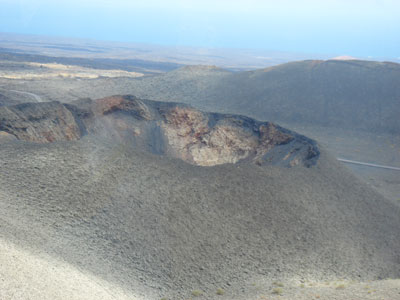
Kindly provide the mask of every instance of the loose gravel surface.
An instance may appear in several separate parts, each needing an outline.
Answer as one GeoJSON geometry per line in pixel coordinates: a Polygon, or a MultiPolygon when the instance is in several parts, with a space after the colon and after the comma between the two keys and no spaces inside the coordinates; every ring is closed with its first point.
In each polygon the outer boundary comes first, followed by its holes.
{"type": "MultiPolygon", "coordinates": [[[[294,300],[318,299],[337,300],[400,300],[400,279],[400,270],[400,235],[399,184],[397,173],[356,166],[344,166],[324,151],[316,167],[289,169],[230,164],[213,167],[192,166],[179,160],[140,152],[124,145],[115,145],[108,141],[88,137],[78,142],[59,142],[48,145],[5,140],[0,147],[0,299],[237,299],[262,300],[271,299],[294,300]],[[350,173],[350,168],[358,174],[359,179],[350,173]]],[[[217,85],[230,82],[231,73],[220,69],[207,67],[187,67],[180,70],[152,77],[83,79],[73,76],[65,78],[0,79],[0,105],[32,101],[32,95],[12,91],[32,93],[44,101],[70,102],[82,97],[96,98],[118,94],[130,94],[162,101],[185,101],[203,109],[241,112],[263,118],[265,109],[272,110],[264,103],[251,107],[242,99],[259,98],[251,86],[247,95],[217,85]],[[240,99],[234,106],[228,106],[231,98],[240,99]]],[[[288,127],[318,140],[336,156],[369,162],[399,166],[399,141],[396,135],[375,134],[336,128],[334,122],[324,129],[313,124],[300,128],[288,119],[288,127]]],[[[252,76],[264,78],[262,71],[232,76],[253,82],[252,76]]],[[[360,120],[369,121],[360,113],[360,120]]],[[[382,108],[395,115],[394,110],[382,108]]],[[[261,80],[256,86],[263,88],[261,80]]]]}
{"type": "MultiPolygon", "coordinates": [[[[3,143],[0,149],[0,234],[3,250],[16,246],[17,257],[32,257],[33,263],[17,258],[15,264],[27,269],[16,273],[10,266],[2,268],[1,288],[8,298],[19,292],[20,299],[51,299],[51,292],[36,283],[37,277],[50,278],[60,272],[67,272],[53,285],[60,290],[76,281],[90,281],[90,287],[107,300],[107,293],[98,285],[104,281],[121,293],[140,299],[193,299],[198,293],[205,299],[256,299],[261,296],[272,297],[273,281],[281,281],[285,283],[307,281],[334,281],[340,278],[363,281],[399,276],[400,221],[398,208],[350,174],[346,169],[323,151],[317,165],[311,168],[296,168],[262,167],[244,164],[229,164],[211,167],[192,166],[180,160],[137,151],[124,145],[113,145],[105,141],[88,137],[76,142],[58,142],[45,145],[19,141],[3,143]],[[256,293],[253,283],[265,286],[265,294],[256,293]],[[38,287],[37,293],[30,293],[31,287],[38,287]],[[224,295],[216,295],[217,289],[223,289],[224,295]],[[68,271],[75,275],[67,281],[68,271]],[[24,292],[21,283],[30,286],[24,292]],[[43,263],[35,257],[46,258],[43,263]],[[41,268],[44,275],[35,272],[41,268]],[[53,260],[67,265],[54,264],[53,260]]],[[[6,266],[13,254],[6,250],[2,264],[6,266]]],[[[293,287],[293,293],[281,296],[290,297],[301,290],[293,287]]],[[[327,295],[343,291],[326,289],[327,295]]],[[[97,299],[93,295],[82,299],[97,299]]]]}

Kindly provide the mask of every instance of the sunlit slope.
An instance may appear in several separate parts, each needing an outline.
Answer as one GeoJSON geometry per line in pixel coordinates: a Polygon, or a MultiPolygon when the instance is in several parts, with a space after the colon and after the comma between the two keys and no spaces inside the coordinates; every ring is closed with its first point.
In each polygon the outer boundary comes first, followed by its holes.
{"type": "Polygon", "coordinates": [[[39,251],[33,252],[29,249],[24,249],[6,240],[0,239],[0,299],[27,300],[25,299],[36,300],[103,300],[121,299],[126,300],[141,300],[144,298],[135,296],[131,293],[127,293],[117,286],[109,283],[83,270],[56,259],[39,251]]]}

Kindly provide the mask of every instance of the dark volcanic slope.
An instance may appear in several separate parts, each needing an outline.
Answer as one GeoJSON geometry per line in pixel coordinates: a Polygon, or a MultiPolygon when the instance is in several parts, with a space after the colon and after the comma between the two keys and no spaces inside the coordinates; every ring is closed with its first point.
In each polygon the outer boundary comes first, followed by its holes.
{"type": "Polygon", "coordinates": [[[129,289],[146,294],[148,300],[164,296],[186,300],[193,289],[203,290],[212,298],[217,288],[225,288],[227,299],[244,299],[247,286],[252,282],[282,278],[309,278],[314,280],[334,278],[374,278],[399,276],[400,211],[351,175],[342,167],[324,154],[313,168],[294,168],[260,167],[250,164],[226,164],[207,168],[191,165],[182,161],[138,151],[128,147],[84,138],[78,141],[39,144],[17,141],[2,145],[0,149],[0,233],[3,238],[32,249],[34,253],[45,252],[129,289]]]}
{"type": "Polygon", "coordinates": [[[0,94],[0,106],[10,105],[17,104],[13,101],[14,100],[10,98],[3,94],[0,94]]]}
{"type": "MultiPolygon", "coordinates": [[[[225,73],[221,76],[207,71],[208,83],[200,74],[205,72],[200,69],[196,72],[183,69],[168,74],[153,78],[152,89],[147,96],[153,99],[180,99],[185,102],[205,108],[237,112],[268,120],[357,129],[392,132],[400,133],[400,64],[360,61],[345,61],[329,60],[327,61],[307,61],[295,62],[255,71],[236,73],[225,73]],[[175,82],[170,89],[163,83],[169,81],[175,82]],[[198,76],[202,85],[193,84],[198,76]],[[175,73],[176,81],[170,77],[175,73]],[[186,75],[185,79],[179,78],[186,75]]],[[[152,81],[151,77],[138,81],[140,85],[152,81]]]]}
{"type": "MultiPolygon", "coordinates": [[[[169,117],[181,116],[188,127],[192,126],[190,138],[197,136],[196,119],[189,116],[199,112],[184,106],[177,107],[185,113],[177,114],[176,105],[141,101],[130,97],[113,97],[94,101],[84,101],[67,106],[56,103],[37,103],[38,108],[26,111],[26,107],[19,106],[7,111],[7,116],[25,111],[24,116],[32,119],[34,132],[41,133],[41,122],[53,122],[55,127],[62,127],[61,115],[65,119],[67,109],[77,120],[79,139],[66,141],[62,134],[52,136],[56,142],[2,141],[0,149],[0,236],[31,250],[35,253],[47,253],[112,282],[152,299],[160,297],[187,299],[193,289],[201,289],[212,299],[218,287],[226,290],[225,299],[245,299],[246,287],[252,282],[285,278],[311,278],[315,280],[340,277],[357,278],[396,277],[400,275],[400,209],[356,179],[343,167],[323,151],[312,167],[283,168],[266,164],[259,166],[244,159],[241,163],[202,167],[172,157],[153,154],[140,144],[138,136],[151,137],[149,123],[155,115],[165,116],[159,127],[172,126],[169,133],[174,133],[174,122],[168,123],[169,117]],[[46,108],[52,109],[44,120],[41,111],[46,108]],[[105,128],[111,129],[112,135],[105,135],[105,128]],[[83,129],[91,134],[82,137],[83,129]]],[[[207,116],[209,131],[232,121],[225,116],[214,123],[212,115],[200,115],[200,120],[207,116]]],[[[249,118],[235,118],[235,132],[246,131],[248,141],[256,133],[237,121],[250,122],[249,118]]],[[[295,139],[300,137],[276,127],[275,138],[290,133],[295,139]]],[[[230,149],[229,140],[218,138],[220,142],[230,149]]],[[[143,138],[142,142],[149,143],[151,139],[143,138]]],[[[4,110],[0,121],[4,124],[4,110]]],[[[212,142],[203,147],[212,148],[212,142]]],[[[161,149],[150,145],[148,149],[161,149]]],[[[23,126],[14,133],[16,137],[23,126]]]]}
{"type": "Polygon", "coordinates": [[[400,133],[400,64],[359,61],[342,61],[330,60],[328,61],[308,61],[291,63],[274,68],[239,74],[234,76],[225,82],[232,87],[231,94],[224,103],[238,110],[252,112],[266,117],[289,122],[297,122],[335,127],[364,129],[400,133]]]}

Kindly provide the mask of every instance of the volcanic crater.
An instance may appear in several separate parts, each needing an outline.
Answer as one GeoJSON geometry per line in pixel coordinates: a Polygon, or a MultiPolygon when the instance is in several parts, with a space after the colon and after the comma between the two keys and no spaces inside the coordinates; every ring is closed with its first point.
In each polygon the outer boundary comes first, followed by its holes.
{"type": "Polygon", "coordinates": [[[129,96],[113,96],[95,100],[82,99],[66,105],[58,102],[38,103],[27,103],[0,108],[0,139],[14,137],[20,140],[43,143],[78,140],[87,134],[105,137],[118,142],[128,143],[142,150],[181,159],[193,165],[211,166],[229,163],[249,162],[259,165],[277,165],[287,167],[293,167],[299,165],[309,167],[315,164],[319,156],[318,146],[313,140],[269,122],[261,122],[244,116],[202,112],[184,104],[160,102],[145,100],[129,96]]]}

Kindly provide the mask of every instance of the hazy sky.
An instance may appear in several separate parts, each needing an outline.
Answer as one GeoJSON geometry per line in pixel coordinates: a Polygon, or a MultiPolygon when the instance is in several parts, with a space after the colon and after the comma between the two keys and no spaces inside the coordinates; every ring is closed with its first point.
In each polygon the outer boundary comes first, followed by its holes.
{"type": "Polygon", "coordinates": [[[145,0],[141,1],[127,0],[0,0],[0,31],[5,32],[26,33],[134,42],[140,42],[170,45],[186,45],[208,47],[224,47],[251,48],[312,53],[345,54],[354,56],[389,57],[400,58],[400,0],[234,0],[145,0]]]}

